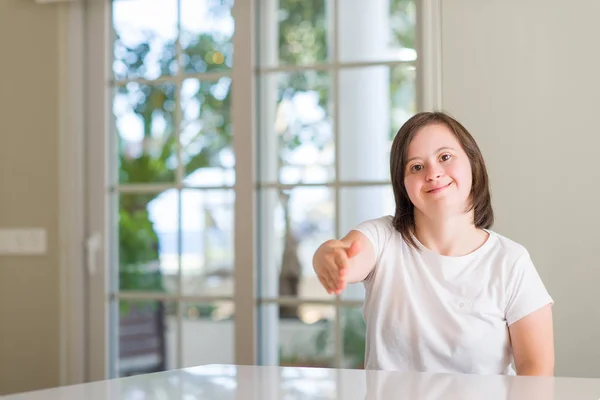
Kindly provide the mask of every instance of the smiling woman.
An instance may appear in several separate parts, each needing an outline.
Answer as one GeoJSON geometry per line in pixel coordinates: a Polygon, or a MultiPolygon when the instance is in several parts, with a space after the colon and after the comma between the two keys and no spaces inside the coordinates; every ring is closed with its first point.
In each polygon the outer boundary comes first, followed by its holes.
{"type": "Polygon", "coordinates": [[[315,252],[313,264],[321,283],[329,292],[340,293],[349,283],[364,282],[366,293],[364,313],[367,327],[366,368],[411,371],[488,374],[548,375],[553,373],[554,357],[551,305],[553,301],[541,280],[525,247],[490,230],[493,219],[486,168],[480,151],[472,136],[460,123],[444,113],[423,112],[415,115],[402,126],[393,142],[391,156],[392,185],[396,201],[396,214],[363,221],[341,240],[328,240],[315,252]]]}
{"type": "MultiPolygon", "coordinates": [[[[120,313],[133,309],[125,303],[142,301],[144,313],[162,308],[168,321],[156,343],[166,343],[168,367],[213,360],[214,343],[220,343],[222,360],[244,363],[325,363],[336,366],[363,365],[366,328],[349,322],[374,303],[368,286],[350,279],[339,297],[326,293],[310,262],[320,243],[359,228],[367,243],[396,235],[394,195],[388,165],[392,140],[399,127],[422,105],[451,110],[472,129],[484,152],[494,186],[494,208],[503,231],[526,245],[536,263],[534,269],[528,252],[504,240],[515,251],[499,269],[510,288],[490,283],[490,289],[504,294],[505,309],[495,308],[483,289],[448,299],[447,306],[475,320],[482,311],[503,311],[521,372],[551,366],[549,318],[552,310],[526,314],[551,299],[544,294],[539,304],[516,289],[538,281],[537,267],[558,301],[574,294],[557,309],[558,374],[590,376],[599,374],[594,352],[600,328],[593,310],[583,313],[593,303],[598,270],[589,267],[595,253],[600,212],[587,173],[576,174],[554,161],[558,153],[577,160],[580,170],[593,171],[599,136],[589,132],[594,120],[600,58],[592,51],[598,1],[579,7],[555,0],[552,7],[543,7],[544,1],[514,2],[465,0],[456,2],[427,1],[297,0],[258,1],[188,0],[99,0],[61,5],[61,44],[59,65],[61,93],[61,163],[65,163],[61,193],[72,200],[61,204],[61,215],[78,224],[64,239],[67,255],[69,295],[62,291],[62,335],[64,366],[93,381],[118,375],[120,313]],[[89,232],[88,277],[81,267],[81,236],[89,232]],[[291,333],[304,332],[302,348],[295,348],[291,333]],[[71,335],[73,328],[79,320],[85,320],[85,331],[71,335]],[[388,215],[385,224],[358,225],[388,215]],[[538,341],[545,358],[530,343],[538,341]],[[574,68],[579,73],[558,79],[574,68]],[[557,45],[566,56],[556,58],[557,45]]],[[[434,224],[415,222],[415,244],[429,265],[474,260],[499,239],[488,227],[481,236],[457,235],[464,243],[436,238],[434,224]]],[[[425,155],[414,173],[438,175],[437,182],[451,185],[435,194],[426,192],[439,187],[431,183],[421,185],[426,194],[416,192],[424,205],[455,199],[465,183],[443,168],[462,156],[452,149],[435,158],[425,155]]],[[[473,188],[474,226],[486,226],[485,186],[473,170],[473,188]]],[[[46,15],[53,5],[36,6],[30,5],[3,14],[20,27],[31,10],[46,15]]],[[[379,268],[353,276],[384,277],[379,268]]],[[[29,49],[15,35],[6,38],[18,48],[29,49]]],[[[432,207],[424,206],[421,220],[429,223],[432,207]]],[[[137,369],[146,357],[127,363],[137,369]]],[[[440,267],[439,274],[464,269],[440,267]]],[[[39,62],[25,59],[21,65],[39,66],[39,62]]],[[[416,284],[408,290],[431,288],[416,284]]]]}

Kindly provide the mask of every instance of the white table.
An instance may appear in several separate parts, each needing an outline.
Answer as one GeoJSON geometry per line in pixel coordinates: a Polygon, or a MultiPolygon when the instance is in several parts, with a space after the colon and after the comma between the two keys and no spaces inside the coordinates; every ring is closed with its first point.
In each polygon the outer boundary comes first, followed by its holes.
{"type": "Polygon", "coordinates": [[[600,379],[569,378],[486,376],[415,373],[401,373],[377,371],[284,367],[237,366],[223,365],[208,365],[185,369],[26,393],[3,397],[2,400],[48,400],[167,399],[172,400],[213,399],[260,400],[289,399],[399,399],[423,400],[427,399],[466,400],[596,400],[600,399],[600,379]]]}

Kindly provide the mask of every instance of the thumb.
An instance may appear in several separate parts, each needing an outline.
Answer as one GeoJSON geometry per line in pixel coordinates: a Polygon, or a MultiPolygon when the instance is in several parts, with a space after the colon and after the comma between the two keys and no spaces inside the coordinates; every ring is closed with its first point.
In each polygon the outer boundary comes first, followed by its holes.
{"type": "Polygon", "coordinates": [[[362,249],[360,243],[356,240],[354,240],[346,250],[348,258],[350,258],[356,256],[362,249]]]}

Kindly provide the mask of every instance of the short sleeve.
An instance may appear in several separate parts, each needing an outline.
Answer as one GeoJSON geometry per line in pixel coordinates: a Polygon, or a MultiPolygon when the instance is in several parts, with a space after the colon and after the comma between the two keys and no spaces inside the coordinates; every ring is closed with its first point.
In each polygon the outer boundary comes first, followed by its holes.
{"type": "Polygon", "coordinates": [[[372,245],[375,253],[376,261],[375,259],[376,265],[379,261],[382,253],[386,242],[387,242],[393,230],[393,228],[390,216],[364,221],[353,229],[362,233],[368,238],[372,245]]]}
{"type": "Polygon", "coordinates": [[[553,300],[548,292],[531,259],[528,253],[518,259],[514,267],[511,271],[508,280],[506,310],[506,317],[507,325],[509,326],[531,313],[539,309],[548,304],[553,304],[553,300]]]}

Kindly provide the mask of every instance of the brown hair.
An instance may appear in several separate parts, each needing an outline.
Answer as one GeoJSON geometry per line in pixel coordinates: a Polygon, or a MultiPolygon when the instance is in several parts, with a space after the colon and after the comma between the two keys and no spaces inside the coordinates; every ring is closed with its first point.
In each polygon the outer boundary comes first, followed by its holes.
{"type": "Polygon", "coordinates": [[[474,211],[474,223],[477,228],[486,229],[492,226],[494,219],[487,171],[482,154],[475,140],[463,125],[447,114],[442,112],[421,112],[410,118],[399,130],[393,141],[390,158],[390,167],[391,179],[396,205],[395,215],[393,219],[393,226],[402,236],[406,242],[416,248],[417,246],[412,235],[415,229],[414,206],[410,200],[404,182],[408,151],[409,145],[419,130],[427,125],[440,124],[446,125],[456,137],[467,155],[471,165],[472,173],[472,186],[470,196],[471,200],[466,212],[474,211]]]}

